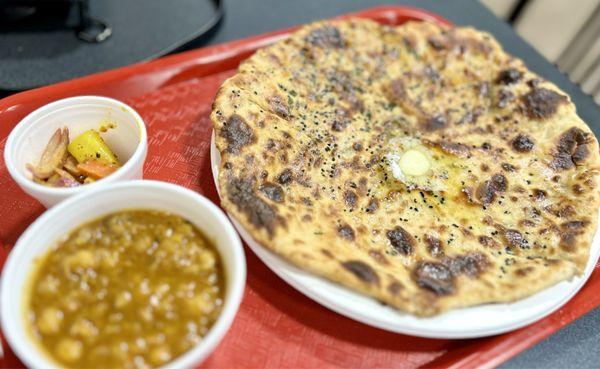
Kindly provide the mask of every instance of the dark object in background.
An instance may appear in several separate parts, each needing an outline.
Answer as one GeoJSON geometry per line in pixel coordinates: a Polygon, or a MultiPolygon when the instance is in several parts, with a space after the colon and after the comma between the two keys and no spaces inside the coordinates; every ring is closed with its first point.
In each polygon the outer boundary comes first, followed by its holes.
{"type": "Polygon", "coordinates": [[[16,92],[155,58],[180,48],[192,41],[196,45],[212,35],[212,31],[219,23],[223,14],[221,0],[180,0],[176,2],[161,0],[129,0],[125,1],[103,0],[0,0],[0,97],[16,92]]]}
{"type": "Polygon", "coordinates": [[[112,33],[112,29],[102,21],[92,17],[89,12],[89,0],[80,0],[76,1],[79,12],[79,21],[80,23],[77,29],[77,34],[78,38],[84,41],[94,43],[105,41],[112,33]]]}
{"type": "Polygon", "coordinates": [[[523,11],[528,4],[530,0],[519,0],[514,6],[509,15],[508,20],[511,24],[514,24],[521,15],[523,11]]]}
{"type": "Polygon", "coordinates": [[[76,24],[73,28],[78,38],[83,41],[92,43],[103,42],[111,35],[112,31],[110,27],[102,21],[92,17],[89,12],[89,0],[0,0],[0,21],[4,25],[3,29],[9,30],[14,28],[27,27],[31,29],[35,29],[45,23],[44,21],[56,22],[56,26],[68,27],[60,13],[67,14],[70,7],[76,7],[78,16],[76,24]]]}

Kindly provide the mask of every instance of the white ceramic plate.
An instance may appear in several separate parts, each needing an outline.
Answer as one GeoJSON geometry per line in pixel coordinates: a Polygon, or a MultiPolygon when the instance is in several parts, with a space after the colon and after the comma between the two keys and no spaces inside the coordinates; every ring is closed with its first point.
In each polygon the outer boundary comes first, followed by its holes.
{"type": "MultiPolygon", "coordinates": [[[[320,304],[338,313],[365,324],[393,332],[429,338],[472,338],[489,336],[514,330],[539,320],[555,311],[572,298],[585,283],[591,274],[600,256],[600,232],[596,232],[593,242],[590,256],[584,276],[561,282],[534,295],[514,303],[488,304],[455,310],[431,318],[419,318],[383,305],[377,301],[298,268],[258,244],[230,214],[231,220],[243,239],[257,256],[276,274],[299,291],[320,304]]],[[[211,141],[211,159],[212,171],[218,191],[217,179],[220,163],[220,155],[214,144],[214,131],[211,141]]]]}

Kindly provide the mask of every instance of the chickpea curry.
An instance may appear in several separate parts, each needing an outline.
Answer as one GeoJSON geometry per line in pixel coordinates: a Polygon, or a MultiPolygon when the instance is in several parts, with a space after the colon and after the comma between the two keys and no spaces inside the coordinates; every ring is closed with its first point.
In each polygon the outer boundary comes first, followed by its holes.
{"type": "Polygon", "coordinates": [[[54,360],[62,366],[76,368],[144,368],[161,366],[173,360],[193,347],[209,330],[221,311],[224,291],[224,276],[218,252],[194,225],[179,216],[152,210],[134,210],[109,215],[76,229],[41,258],[31,280],[31,291],[28,295],[26,316],[34,338],[54,360]]]}

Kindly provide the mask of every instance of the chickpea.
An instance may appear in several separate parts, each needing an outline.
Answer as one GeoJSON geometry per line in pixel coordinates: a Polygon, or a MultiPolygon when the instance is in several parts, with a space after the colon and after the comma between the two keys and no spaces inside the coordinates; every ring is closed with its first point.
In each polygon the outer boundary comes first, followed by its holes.
{"type": "Polygon", "coordinates": [[[37,322],[37,326],[39,330],[42,334],[49,335],[54,334],[59,332],[64,316],[62,311],[53,307],[49,307],[44,309],[38,318],[37,322]]]}
{"type": "Polygon", "coordinates": [[[152,239],[149,235],[143,235],[145,236],[138,237],[133,243],[133,247],[135,251],[141,253],[145,252],[149,249],[152,244],[153,240],[152,239]]]}
{"type": "Polygon", "coordinates": [[[121,309],[123,308],[130,303],[132,299],[132,295],[129,291],[124,291],[118,295],[115,300],[114,305],[117,309],[121,309]]]}
{"type": "Polygon", "coordinates": [[[216,257],[214,253],[210,250],[206,249],[202,249],[200,253],[198,255],[198,262],[204,270],[210,270],[214,268],[216,263],[216,257]]]}
{"type": "Polygon", "coordinates": [[[173,240],[169,238],[166,238],[161,241],[159,247],[166,253],[171,255],[177,253],[178,247],[179,249],[179,244],[177,243],[173,240]]]}
{"type": "Polygon", "coordinates": [[[107,225],[110,231],[116,235],[120,235],[126,232],[127,230],[123,217],[117,216],[112,216],[114,217],[110,217],[107,221],[107,225]]]}
{"type": "Polygon", "coordinates": [[[49,295],[56,293],[58,289],[60,286],[60,280],[54,276],[52,275],[48,275],[41,280],[36,290],[42,294],[49,295]]]}
{"type": "Polygon", "coordinates": [[[79,318],[72,324],[69,332],[73,336],[84,338],[90,338],[95,336],[98,334],[98,330],[96,326],[92,322],[88,320],[83,318],[79,318]]]}
{"type": "Polygon", "coordinates": [[[85,244],[91,240],[93,236],[91,229],[87,227],[83,227],[85,228],[80,229],[74,241],[77,246],[81,246],[85,244]]]}
{"type": "Polygon", "coordinates": [[[79,299],[76,293],[75,292],[71,292],[65,296],[62,300],[61,305],[65,310],[69,312],[73,312],[80,308],[80,304],[79,299]]]}
{"type": "Polygon", "coordinates": [[[167,346],[163,345],[161,345],[154,348],[150,351],[150,362],[154,365],[160,365],[167,362],[171,359],[171,353],[167,346]]]}
{"type": "Polygon", "coordinates": [[[197,295],[191,298],[186,298],[184,301],[185,307],[189,314],[198,315],[205,313],[209,313],[213,310],[214,306],[211,302],[206,300],[202,295],[197,295]]]}
{"type": "Polygon", "coordinates": [[[78,360],[81,358],[83,351],[83,346],[81,342],[77,340],[70,338],[63,338],[57,343],[55,350],[57,356],[62,360],[66,362],[73,362],[78,360]]]}
{"type": "Polygon", "coordinates": [[[118,264],[119,260],[119,253],[115,251],[103,250],[100,251],[101,268],[110,269],[115,267],[118,264]]]}
{"type": "Polygon", "coordinates": [[[150,322],[154,319],[154,315],[152,309],[149,307],[143,307],[145,308],[141,308],[138,312],[143,321],[148,322],[150,322]]]}
{"type": "Polygon", "coordinates": [[[96,259],[93,252],[89,250],[80,250],[76,252],[76,253],[65,258],[63,262],[63,272],[68,275],[74,272],[80,272],[87,268],[94,268],[97,264],[96,259]]]}

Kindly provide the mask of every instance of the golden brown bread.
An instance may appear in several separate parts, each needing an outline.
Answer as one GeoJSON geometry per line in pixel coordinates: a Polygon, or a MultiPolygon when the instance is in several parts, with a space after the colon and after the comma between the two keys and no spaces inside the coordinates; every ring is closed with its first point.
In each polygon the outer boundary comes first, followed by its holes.
{"type": "Polygon", "coordinates": [[[410,313],[427,316],[455,308],[485,303],[515,301],[584,271],[596,226],[599,202],[597,183],[600,165],[598,143],[564,92],[526,69],[522,62],[506,54],[490,35],[470,28],[449,28],[422,21],[389,28],[367,20],[316,22],[301,29],[289,38],[259,51],[240,66],[237,74],[225,82],[216,96],[211,116],[222,161],[218,180],[224,208],[234,216],[260,244],[303,268],[410,313]]]}

